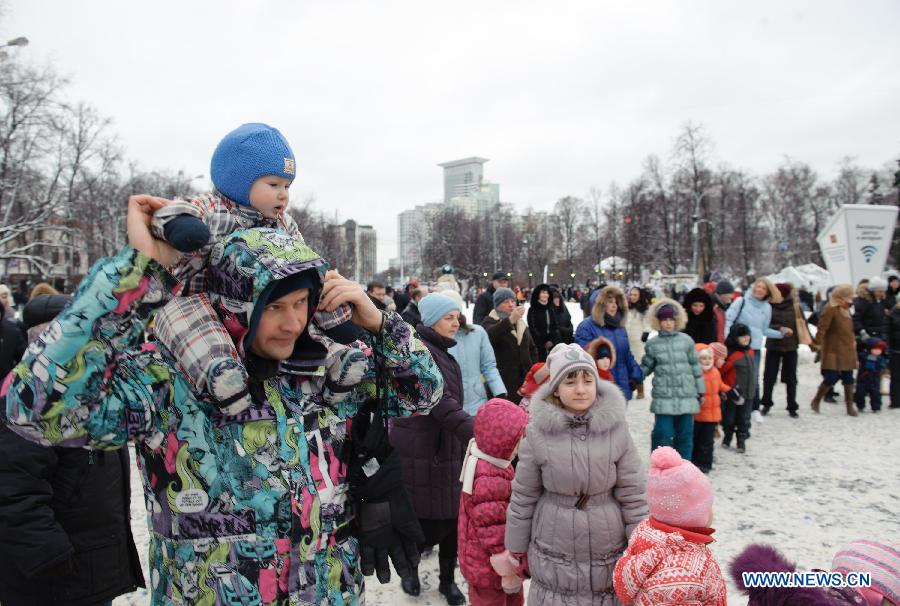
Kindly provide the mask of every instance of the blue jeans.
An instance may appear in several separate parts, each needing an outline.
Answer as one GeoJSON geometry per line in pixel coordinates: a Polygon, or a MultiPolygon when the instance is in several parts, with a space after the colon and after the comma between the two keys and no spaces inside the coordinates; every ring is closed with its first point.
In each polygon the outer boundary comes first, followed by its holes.
{"type": "Polygon", "coordinates": [[[660,446],[671,446],[675,448],[684,460],[691,461],[693,445],[693,414],[672,415],[656,414],[654,426],[651,435],[651,451],[660,446]]]}

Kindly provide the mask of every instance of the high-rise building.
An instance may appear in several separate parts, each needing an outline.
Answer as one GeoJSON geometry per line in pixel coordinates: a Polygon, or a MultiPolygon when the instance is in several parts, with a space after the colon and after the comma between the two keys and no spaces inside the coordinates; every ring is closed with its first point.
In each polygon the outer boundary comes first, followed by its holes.
{"type": "Polygon", "coordinates": [[[473,196],[480,192],[483,179],[483,165],[488,159],[477,157],[470,157],[464,159],[438,164],[444,171],[444,202],[449,203],[454,197],[466,197],[473,196]]]}
{"type": "Polygon", "coordinates": [[[422,272],[421,252],[424,244],[430,238],[430,219],[445,206],[441,203],[429,203],[422,205],[418,205],[412,209],[401,212],[398,216],[398,260],[405,276],[422,272]]]}
{"type": "Polygon", "coordinates": [[[339,238],[342,262],[340,268],[343,275],[358,282],[363,283],[372,280],[376,272],[376,254],[377,248],[376,233],[372,225],[360,225],[352,220],[348,220],[342,225],[334,225],[335,235],[339,238]]]}

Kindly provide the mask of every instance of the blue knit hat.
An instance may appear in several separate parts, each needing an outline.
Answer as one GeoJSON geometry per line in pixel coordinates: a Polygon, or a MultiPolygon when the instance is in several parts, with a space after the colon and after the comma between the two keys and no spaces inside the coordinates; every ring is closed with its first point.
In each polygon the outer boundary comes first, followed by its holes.
{"type": "Polygon", "coordinates": [[[249,192],[253,183],[260,177],[274,175],[293,181],[295,176],[295,162],[294,155],[287,141],[277,129],[261,123],[247,123],[228,133],[218,144],[211,159],[210,172],[211,179],[217,190],[233,201],[246,206],[250,205],[249,192]]]}
{"type": "Polygon", "coordinates": [[[426,326],[430,327],[437,323],[443,316],[453,311],[459,311],[459,306],[452,298],[440,293],[431,293],[421,299],[418,303],[418,308],[421,315],[421,323],[426,326]]]}

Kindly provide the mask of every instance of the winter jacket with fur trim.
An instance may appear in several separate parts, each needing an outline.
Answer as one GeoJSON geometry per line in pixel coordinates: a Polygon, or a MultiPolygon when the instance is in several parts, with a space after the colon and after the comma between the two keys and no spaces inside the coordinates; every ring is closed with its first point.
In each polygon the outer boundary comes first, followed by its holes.
{"type": "Polygon", "coordinates": [[[590,317],[585,318],[578,326],[575,336],[575,342],[583,347],[599,337],[607,338],[614,345],[617,357],[614,365],[611,369],[616,384],[621,390],[626,400],[630,400],[632,392],[631,383],[640,383],[644,378],[641,368],[632,355],[629,345],[629,338],[624,325],[628,310],[626,299],[622,291],[614,286],[607,286],[600,290],[593,305],[590,317]],[[607,300],[615,300],[623,323],[617,326],[609,326],[605,319],[605,304],[607,300]]]}
{"type": "MultiPolygon", "coordinates": [[[[142,343],[143,332],[154,310],[159,322],[179,284],[157,263],[127,245],[114,257],[96,262],[69,306],[34,343],[16,371],[5,402],[12,430],[34,441],[76,448],[110,449],[123,447],[130,438],[136,442],[150,527],[151,600],[154,604],[223,602],[344,604],[359,599],[363,587],[357,539],[353,536],[345,460],[349,420],[373,391],[377,355],[387,374],[386,407],[390,415],[426,414],[440,399],[443,381],[429,352],[397,314],[387,316],[381,335],[368,335],[348,346],[333,342],[312,322],[303,336],[321,352],[321,359],[250,364],[253,404],[239,416],[225,417],[214,404],[197,397],[163,342],[142,343]]],[[[209,282],[211,302],[229,336],[242,339],[259,298],[272,280],[310,269],[325,270],[324,260],[300,242],[277,230],[255,229],[235,233],[226,238],[209,282]]]]}
{"type": "Polygon", "coordinates": [[[512,552],[527,552],[531,578],[528,603],[550,606],[576,605],[613,606],[617,601],[612,586],[614,565],[624,551],[629,534],[648,513],[645,489],[646,472],[629,432],[625,417],[625,401],[617,387],[601,380],[595,402],[584,414],[577,416],[547,401],[548,387],[540,387],[531,401],[531,417],[520,451],[507,518],[505,545],[512,552]]]}
{"type": "Polygon", "coordinates": [[[727,591],[724,578],[716,560],[707,545],[712,540],[708,533],[692,532],[669,526],[649,518],[642,522],[632,534],[628,548],[617,564],[615,570],[615,587],[617,595],[624,605],[647,606],[667,605],[722,606],[727,605],[727,591]]]}
{"type": "Polygon", "coordinates": [[[497,367],[506,389],[507,398],[512,401],[518,403],[521,397],[516,391],[525,381],[526,374],[533,364],[538,361],[538,352],[529,330],[524,321],[520,319],[514,330],[509,318],[500,319],[498,313],[494,310],[487,315],[482,325],[488,335],[495,354],[497,367]]]}
{"type": "Polygon", "coordinates": [[[647,342],[641,368],[645,376],[653,375],[651,413],[672,415],[694,414],[700,411],[698,394],[705,394],[706,384],[698,359],[693,340],[684,333],[678,331],[686,325],[686,314],[684,308],[672,299],[662,298],[655,302],[648,311],[652,327],[656,330],[661,330],[656,315],[660,306],[669,305],[676,308],[676,323],[673,331],[661,331],[647,342]]]}

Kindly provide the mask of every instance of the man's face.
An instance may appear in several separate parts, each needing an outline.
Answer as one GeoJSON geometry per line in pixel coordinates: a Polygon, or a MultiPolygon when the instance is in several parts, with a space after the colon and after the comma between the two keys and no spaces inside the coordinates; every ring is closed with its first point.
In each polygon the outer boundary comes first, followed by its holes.
{"type": "Polygon", "coordinates": [[[5,292],[0,293],[0,303],[4,306],[9,307],[10,305],[10,296],[8,292],[4,291],[5,292]]]}
{"type": "Polygon", "coordinates": [[[288,190],[292,182],[287,179],[274,175],[259,177],[252,185],[248,195],[250,206],[262,213],[266,217],[272,219],[282,215],[287,209],[289,201],[288,190]]]}
{"type": "Polygon", "coordinates": [[[384,287],[375,287],[373,290],[368,292],[370,296],[383,303],[386,293],[386,291],[384,287]]]}
{"type": "Polygon", "coordinates": [[[506,299],[497,306],[498,311],[506,314],[510,314],[516,307],[514,299],[506,299]]]}
{"type": "Polygon", "coordinates": [[[509,284],[509,280],[506,278],[497,279],[492,281],[492,284],[495,290],[499,288],[507,288],[509,284]]]}
{"type": "Polygon", "coordinates": [[[891,279],[889,282],[889,286],[891,290],[895,291],[899,289],[900,287],[900,280],[896,279],[891,279]]]}
{"type": "Polygon", "coordinates": [[[266,305],[261,315],[254,339],[250,347],[251,351],[260,357],[272,360],[286,360],[293,352],[295,342],[305,329],[308,321],[309,289],[303,288],[292,292],[266,305]]]}
{"type": "Polygon", "coordinates": [[[724,294],[719,294],[718,296],[723,303],[725,304],[729,304],[733,301],[734,295],[734,293],[726,293],[724,294]]]}

